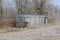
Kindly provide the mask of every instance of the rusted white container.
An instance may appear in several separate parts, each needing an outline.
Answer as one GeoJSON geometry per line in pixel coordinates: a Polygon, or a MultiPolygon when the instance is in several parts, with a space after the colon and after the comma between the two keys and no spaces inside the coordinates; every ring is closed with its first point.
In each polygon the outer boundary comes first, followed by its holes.
{"type": "Polygon", "coordinates": [[[43,15],[18,15],[16,18],[17,25],[21,27],[26,26],[32,27],[37,26],[44,24],[44,22],[45,16],[43,15]]]}

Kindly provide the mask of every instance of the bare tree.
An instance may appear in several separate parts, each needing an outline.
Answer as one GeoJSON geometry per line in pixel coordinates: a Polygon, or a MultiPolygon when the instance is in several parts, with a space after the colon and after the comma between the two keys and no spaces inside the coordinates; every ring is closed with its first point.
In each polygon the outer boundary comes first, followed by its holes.
{"type": "Polygon", "coordinates": [[[41,3],[41,4],[37,4],[37,1],[38,0],[35,0],[36,4],[36,10],[39,15],[46,15],[47,17],[47,12],[44,11],[44,8],[43,8],[46,2],[46,0],[42,0],[41,3]],[[38,5],[39,5],[39,7],[37,6],[38,5]]]}
{"type": "Polygon", "coordinates": [[[0,18],[2,18],[2,0],[0,0],[0,18]]]}

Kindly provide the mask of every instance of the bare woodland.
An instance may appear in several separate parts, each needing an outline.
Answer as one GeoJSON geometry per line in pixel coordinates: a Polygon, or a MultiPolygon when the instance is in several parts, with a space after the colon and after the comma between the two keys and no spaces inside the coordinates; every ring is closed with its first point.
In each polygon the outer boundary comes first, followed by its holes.
{"type": "Polygon", "coordinates": [[[12,19],[16,17],[16,15],[25,14],[30,14],[41,15],[45,15],[49,17],[47,18],[56,18],[54,19],[59,18],[59,11],[57,10],[60,10],[60,9],[56,8],[51,2],[53,0],[7,0],[9,1],[4,0],[0,0],[0,18],[5,19],[12,19]],[[57,11],[58,11],[58,12],[57,13],[57,11]]]}

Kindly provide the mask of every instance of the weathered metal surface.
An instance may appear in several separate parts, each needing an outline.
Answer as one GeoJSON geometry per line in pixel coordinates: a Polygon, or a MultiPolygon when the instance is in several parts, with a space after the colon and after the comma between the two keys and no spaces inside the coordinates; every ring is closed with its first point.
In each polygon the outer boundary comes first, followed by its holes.
{"type": "Polygon", "coordinates": [[[17,16],[16,21],[18,26],[24,26],[25,18],[25,17],[21,15],[22,16],[17,16]]]}
{"type": "Polygon", "coordinates": [[[25,26],[27,23],[27,26],[38,26],[44,24],[44,20],[45,16],[41,15],[18,15],[16,18],[17,25],[20,26],[25,26]],[[25,23],[26,23],[26,24],[25,25],[25,23]]]}

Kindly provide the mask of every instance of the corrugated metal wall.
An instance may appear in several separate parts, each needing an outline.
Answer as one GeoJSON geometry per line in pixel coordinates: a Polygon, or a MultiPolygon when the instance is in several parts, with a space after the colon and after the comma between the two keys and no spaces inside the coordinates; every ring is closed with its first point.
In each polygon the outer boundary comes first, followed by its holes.
{"type": "Polygon", "coordinates": [[[33,27],[37,26],[35,27],[45,24],[45,20],[44,22],[45,16],[43,15],[18,15],[16,19],[17,25],[17,26],[21,27],[26,26],[33,27]]]}

